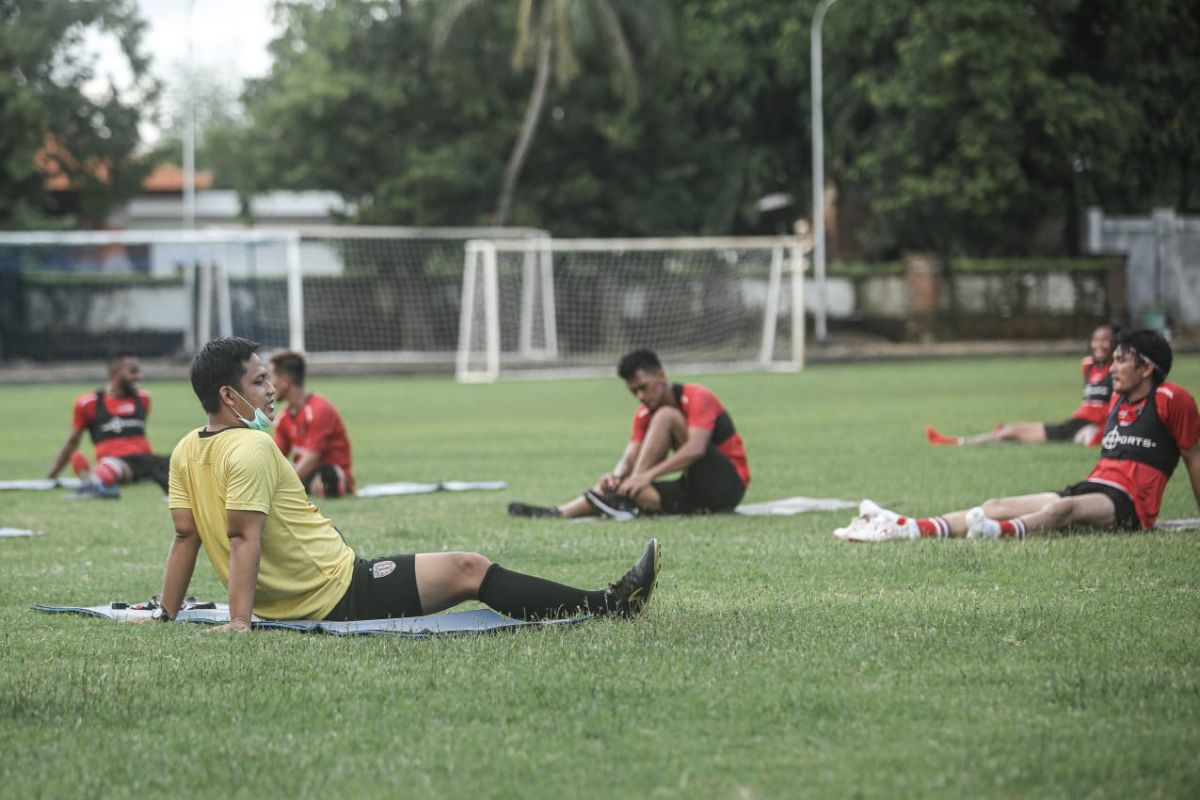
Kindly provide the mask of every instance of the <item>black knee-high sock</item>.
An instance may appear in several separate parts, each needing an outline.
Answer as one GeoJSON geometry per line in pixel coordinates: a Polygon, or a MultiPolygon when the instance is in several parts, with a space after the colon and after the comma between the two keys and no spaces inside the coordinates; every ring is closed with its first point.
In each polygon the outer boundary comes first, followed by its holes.
{"type": "Polygon", "coordinates": [[[481,602],[506,615],[520,619],[536,619],[572,616],[582,609],[603,613],[606,608],[604,600],[605,590],[586,591],[540,578],[508,570],[494,563],[489,568],[480,586],[478,597],[481,602]]]}

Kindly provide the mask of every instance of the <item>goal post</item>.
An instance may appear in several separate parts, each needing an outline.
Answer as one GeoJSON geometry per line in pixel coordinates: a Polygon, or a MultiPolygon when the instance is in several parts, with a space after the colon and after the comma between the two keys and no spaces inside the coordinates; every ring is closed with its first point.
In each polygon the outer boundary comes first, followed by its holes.
{"type": "Polygon", "coordinates": [[[0,233],[0,360],[64,361],[99,358],[116,349],[132,349],[147,357],[188,358],[214,336],[235,335],[261,342],[265,350],[296,349],[326,369],[455,373],[463,381],[490,381],[502,376],[609,372],[621,354],[637,347],[653,347],[677,369],[798,369],[803,365],[804,343],[802,279],[808,242],[790,237],[643,239],[555,239],[543,230],[519,228],[382,228],[346,226],[296,228],[0,233]]]}
{"type": "MultiPolygon", "coordinates": [[[[191,231],[49,231],[0,233],[0,280],[3,284],[5,312],[0,318],[0,359],[56,360],[94,358],[114,349],[132,349],[146,356],[175,357],[191,354],[210,337],[245,333],[245,321],[269,310],[264,298],[247,286],[246,274],[256,266],[278,261],[278,280],[289,269],[298,270],[299,233],[292,231],[206,229],[191,231]]],[[[303,318],[288,322],[285,317],[270,335],[270,345],[304,348],[303,318]]],[[[297,286],[297,307],[302,306],[302,287],[297,286]]]]}
{"type": "MultiPolygon", "coordinates": [[[[91,359],[116,349],[132,349],[148,357],[187,358],[214,336],[237,335],[261,342],[266,351],[286,348],[306,352],[311,362],[333,369],[438,372],[453,373],[458,343],[465,244],[473,239],[546,238],[545,231],[523,228],[414,228],[329,225],[285,228],[0,233],[0,360],[53,361],[91,359]]],[[[534,319],[547,302],[531,279],[526,318],[534,319]]],[[[532,258],[529,269],[536,275],[547,268],[532,258]]],[[[527,333],[530,351],[536,350],[533,331],[527,333]]]]}
{"type": "Polygon", "coordinates": [[[640,347],[654,348],[673,368],[694,371],[733,370],[799,370],[804,364],[804,312],[803,281],[808,241],[794,237],[710,237],[623,239],[560,239],[531,237],[511,240],[478,240],[467,243],[464,259],[456,375],[461,382],[494,381],[502,375],[535,376],[607,373],[624,352],[640,347]]]}

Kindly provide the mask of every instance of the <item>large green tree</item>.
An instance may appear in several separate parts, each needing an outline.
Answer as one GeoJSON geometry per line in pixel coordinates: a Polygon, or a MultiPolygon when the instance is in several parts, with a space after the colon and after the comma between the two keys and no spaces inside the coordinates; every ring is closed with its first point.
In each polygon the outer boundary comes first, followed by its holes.
{"type": "Polygon", "coordinates": [[[1128,124],[1128,105],[1085,72],[1063,70],[1064,44],[1057,30],[1067,3],[1026,4],[999,0],[933,0],[898,6],[876,6],[832,28],[835,77],[828,104],[833,108],[835,152],[844,168],[834,176],[869,207],[868,236],[875,251],[929,249],[946,254],[1027,251],[1036,239],[1030,233],[1063,202],[1062,188],[1080,162],[1102,158],[1128,124]]]}
{"type": "MultiPolygon", "coordinates": [[[[275,68],[245,94],[250,126],[225,136],[231,174],[258,187],[331,188],[357,204],[360,221],[421,225],[480,224],[498,217],[565,235],[626,235],[767,232],[754,201],[767,193],[790,192],[796,216],[807,213],[809,190],[809,27],[815,0],[736,0],[570,3],[560,0],[442,3],[387,0],[294,1],[276,4],[284,32],[272,45],[275,68]],[[619,48],[606,32],[615,23],[626,37],[619,48]],[[636,104],[628,71],[621,64],[636,65],[636,104]]],[[[827,176],[838,188],[845,230],[859,231],[860,251],[882,258],[915,248],[976,255],[1068,252],[1078,246],[1077,222],[1088,205],[1141,213],[1160,203],[1193,209],[1200,161],[1200,101],[1188,88],[1200,74],[1197,10],[1184,0],[1128,5],[1115,0],[911,0],[891,4],[842,0],[827,18],[825,36],[827,176]]]]}
{"type": "Polygon", "coordinates": [[[45,189],[45,176],[39,169],[39,160],[67,176],[77,193],[76,213],[90,223],[102,222],[113,207],[136,193],[147,166],[134,157],[139,143],[138,124],[155,100],[158,85],[147,75],[147,61],[140,48],[143,25],[131,0],[0,0],[0,228],[24,228],[63,224],[65,218],[45,189]],[[94,57],[85,47],[88,31],[114,37],[129,66],[130,82],[120,86],[111,76],[98,75],[94,57]]]}
{"type": "MultiPolygon", "coordinates": [[[[561,89],[566,89],[580,74],[580,61],[576,54],[576,40],[581,37],[603,45],[615,68],[616,84],[626,103],[636,103],[638,95],[638,77],[631,49],[614,0],[521,0],[517,6],[517,35],[513,55],[513,65],[519,72],[533,65],[533,80],[519,129],[507,161],[492,220],[495,225],[505,225],[509,220],[518,181],[543,118],[551,76],[561,89]]],[[[456,0],[438,25],[437,46],[440,50],[458,22],[480,0],[456,0]]]]}
{"type": "Polygon", "coordinates": [[[268,76],[248,84],[243,99],[250,124],[247,132],[231,137],[242,141],[241,158],[252,162],[255,187],[335,190],[356,205],[358,222],[412,225],[483,223],[492,206],[487,185],[498,185],[501,165],[493,155],[505,147],[494,122],[524,94],[518,82],[506,82],[508,47],[501,37],[511,30],[511,15],[489,5],[464,20],[463,40],[449,43],[454,57],[434,61],[432,49],[436,9],[425,3],[399,4],[385,0],[329,0],[321,4],[278,3],[275,10],[283,32],[270,46],[274,64],[268,76]]]}
{"type": "Polygon", "coordinates": [[[1184,0],[1131,4],[1110,0],[969,0],[916,0],[903,4],[870,4],[847,0],[831,12],[826,31],[827,109],[833,178],[844,191],[842,196],[865,213],[865,242],[873,255],[892,255],[912,248],[978,255],[1076,252],[1080,246],[1079,221],[1086,207],[1095,204],[1113,211],[1145,213],[1159,203],[1192,209],[1200,163],[1200,102],[1188,87],[1200,76],[1200,10],[1184,0]]]}

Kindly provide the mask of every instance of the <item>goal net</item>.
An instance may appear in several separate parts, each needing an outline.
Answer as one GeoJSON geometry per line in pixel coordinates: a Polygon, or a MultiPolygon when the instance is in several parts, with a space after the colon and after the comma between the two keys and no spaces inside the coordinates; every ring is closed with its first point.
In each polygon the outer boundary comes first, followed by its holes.
{"type": "Polygon", "coordinates": [[[419,229],[333,226],[295,230],[262,229],[178,231],[31,232],[0,234],[0,359],[57,360],[96,359],[116,349],[130,349],[144,356],[190,357],[208,338],[235,334],[261,342],[266,350],[285,348],[304,350],[316,362],[414,365],[416,369],[452,371],[457,350],[465,243],[474,238],[545,237],[545,232],[530,229],[454,228],[419,229]]]}
{"type": "Polygon", "coordinates": [[[500,376],[610,373],[622,354],[640,347],[652,348],[675,369],[683,371],[798,369],[803,365],[804,342],[803,283],[806,243],[794,237],[638,239],[555,239],[546,237],[468,242],[465,253],[456,373],[460,382],[493,381],[500,376]]]}

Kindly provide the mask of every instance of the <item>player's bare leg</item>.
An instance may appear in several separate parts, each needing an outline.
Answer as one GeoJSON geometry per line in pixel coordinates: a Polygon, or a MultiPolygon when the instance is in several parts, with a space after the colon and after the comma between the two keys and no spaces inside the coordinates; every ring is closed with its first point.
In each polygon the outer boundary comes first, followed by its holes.
{"type": "MultiPolygon", "coordinates": [[[[665,406],[658,409],[652,417],[634,467],[634,472],[641,472],[649,469],[665,460],[672,450],[678,450],[687,439],[687,423],[683,414],[678,408],[665,406]]],[[[661,497],[652,484],[640,491],[633,499],[639,508],[644,511],[655,513],[661,510],[661,497]]]]}
{"type": "MultiPolygon", "coordinates": [[[[866,499],[860,506],[860,515],[846,527],[835,531],[835,536],[852,541],[883,541],[896,538],[904,539],[961,537],[970,535],[972,514],[976,517],[975,524],[977,528],[985,521],[991,523],[987,530],[994,536],[1014,534],[1014,527],[1009,521],[1040,513],[1064,499],[1055,493],[1049,492],[989,500],[975,509],[950,512],[942,515],[916,518],[907,517],[879,506],[866,499]],[[1003,531],[998,526],[997,520],[1004,520],[1003,531]]],[[[1016,526],[1023,537],[1026,527],[1024,522],[1016,526]]],[[[1035,524],[1044,524],[1039,518],[1035,524]]]]}
{"type": "MultiPolygon", "coordinates": [[[[986,500],[981,507],[988,518],[995,519],[1012,519],[1035,513],[1052,503],[1062,499],[1057,493],[1046,492],[1034,494],[986,500]]],[[[950,526],[950,536],[955,537],[965,536],[968,529],[966,517],[970,510],[962,510],[940,515],[950,526]]]]}
{"type": "Polygon", "coordinates": [[[422,611],[427,614],[444,610],[467,600],[476,598],[484,577],[492,562],[479,554],[463,552],[417,554],[414,559],[414,570],[422,611]]]}
{"type": "MultiPolygon", "coordinates": [[[[634,473],[648,469],[664,460],[673,449],[677,449],[687,438],[686,420],[681,411],[673,407],[662,407],[656,411],[652,417],[633,468],[634,473]]],[[[583,496],[579,496],[557,507],[559,514],[567,518],[574,518],[597,515],[597,508],[583,496]]],[[[655,513],[661,510],[661,499],[657,490],[652,486],[647,486],[633,499],[639,510],[655,513]]],[[[598,484],[591,490],[597,494],[609,494],[614,488],[598,484]]]]}
{"type": "Polygon", "coordinates": [[[1006,442],[1013,442],[1025,444],[1041,444],[1047,441],[1044,423],[1012,423],[999,425],[991,431],[967,436],[956,436],[940,433],[931,425],[927,426],[925,432],[928,442],[935,445],[968,445],[991,444],[1006,442]]]}
{"type": "Polygon", "coordinates": [[[1116,524],[1116,510],[1112,500],[1105,495],[1098,493],[1065,497],[1051,495],[1049,501],[1036,510],[1015,516],[1006,515],[1003,508],[992,509],[998,514],[989,513],[986,507],[973,510],[967,514],[968,535],[979,538],[997,538],[1003,536],[1012,536],[1019,538],[1075,527],[1101,529],[1113,529],[1116,524]]]}

